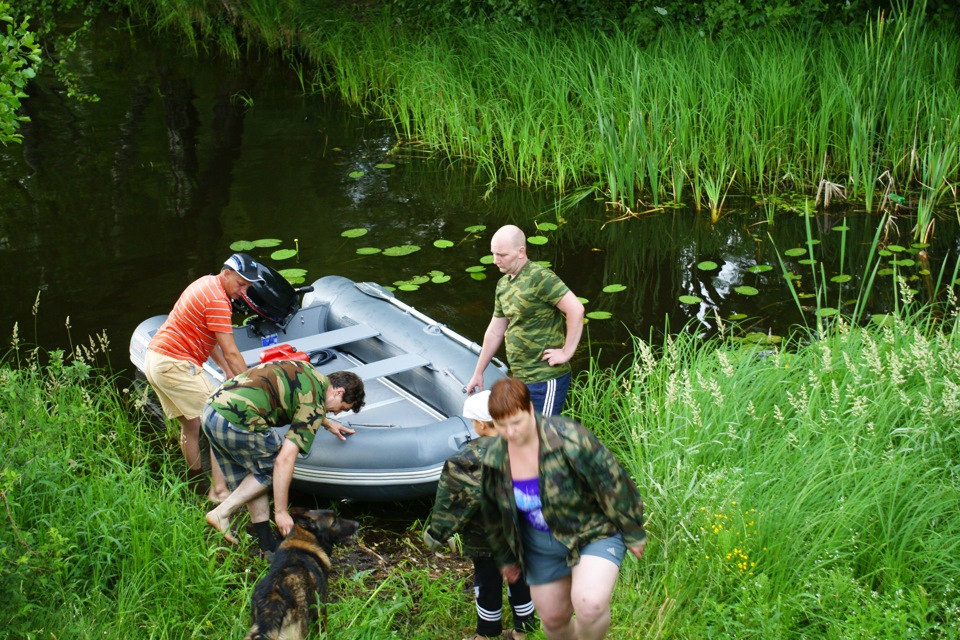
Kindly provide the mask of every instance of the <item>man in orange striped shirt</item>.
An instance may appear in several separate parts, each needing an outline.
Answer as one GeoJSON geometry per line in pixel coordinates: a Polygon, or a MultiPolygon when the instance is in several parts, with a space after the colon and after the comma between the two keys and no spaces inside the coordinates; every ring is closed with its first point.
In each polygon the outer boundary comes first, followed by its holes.
{"type": "MultiPolygon", "coordinates": [[[[200,416],[209,397],[217,387],[203,371],[203,366],[209,357],[219,366],[226,380],[245,371],[247,367],[233,337],[231,300],[241,297],[253,283],[262,280],[259,264],[246,254],[236,253],[227,260],[219,274],[203,276],[187,287],[149,344],[145,359],[145,375],[156,392],[166,416],[179,421],[181,426],[180,446],[188,467],[188,474],[197,477],[204,469],[200,445],[200,416]]],[[[211,486],[207,497],[217,502],[230,494],[216,460],[211,457],[211,486]]]]}

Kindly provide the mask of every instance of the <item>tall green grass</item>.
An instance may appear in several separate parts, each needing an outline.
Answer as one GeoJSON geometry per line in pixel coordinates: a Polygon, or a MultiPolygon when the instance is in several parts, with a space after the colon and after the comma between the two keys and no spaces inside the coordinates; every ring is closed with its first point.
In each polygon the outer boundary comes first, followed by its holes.
{"type": "Polygon", "coordinates": [[[889,637],[941,638],[958,636],[960,564],[960,434],[955,427],[960,409],[960,340],[907,319],[874,331],[845,327],[812,344],[781,350],[735,347],[721,337],[704,343],[684,332],[659,346],[637,339],[618,372],[593,367],[579,376],[570,412],[597,431],[620,456],[644,492],[651,543],[642,562],[628,567],[613,619],[628,619],[641,636],[697,638],[720,637],[832,638],[889,637]]]}
{"type": "MultiPolygon", "coordinates": [[[[951,26],[926,23],[923,2],[901,4],[891,15],[877,15],[858,28],[756,31],[720,41],[686,30],[662,30],[650,44],[638,34],[615,29],[603,33],[570,25],[552,30],[498,25],[455,24],[425,32],[398,22],[387,13],[371,14],[358,21],[317,7],[258,2],[242,9],[232,28],[235,36],[300,56],[314,71],[295,63],[310,90],[336,95],[358,108],[391,120],[402,143],[427,148],[452,160],[470,160],[480,178],[492,187],[504,182],[553,188],[559,195],[591,186],[618,208],[633,211],[682,194],[687,187],[696,204],[708,202],[719,184],[740,191],[771,192],[782,187],[812,191],[824,180],[847,187],[848,196],[875,211],[878,180],[886,173],[901,189],[921,193],[924,212],[940,203],[945,185],[958,180],[960,144],[955,130],[960,103],[960,44],[951,26]]],[[[151,13],[153,22],[210,43],[223,35],[223,27],[195,0],[155,0],[132,10],[151,13]]],[[[239,56],[239,45],[227,49],[239,56]]]]}

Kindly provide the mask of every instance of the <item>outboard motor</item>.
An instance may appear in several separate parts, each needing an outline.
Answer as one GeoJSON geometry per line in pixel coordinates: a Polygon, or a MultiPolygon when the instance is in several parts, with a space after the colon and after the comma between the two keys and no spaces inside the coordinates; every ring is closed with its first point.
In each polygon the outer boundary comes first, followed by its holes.
{"type": "Polygon", "coordinates": [[[259,263],[259,274],[262,280],[251,284],[246,293],[240,298],[233,301],[234,309],[239,313],[247,314],[252,313],[256,315],[248,324],[253,326],[257,333],[263,335],[260,326],[266,320],[282,330],[300,309],[300,295],[313,290],[312,285],[296,289],[278,272],[269,266],[259,263]]]}

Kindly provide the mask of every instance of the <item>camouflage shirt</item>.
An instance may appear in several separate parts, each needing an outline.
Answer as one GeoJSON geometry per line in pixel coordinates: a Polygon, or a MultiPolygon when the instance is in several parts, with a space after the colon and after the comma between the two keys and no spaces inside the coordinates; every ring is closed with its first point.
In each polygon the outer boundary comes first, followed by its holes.
{"type": "Polygon", "coordinates": [[[308,453],[318,430],[327,413],[325,405],[328,379],[307,362],[297,361],[276,361],[259,365],[224,382],[207,402],[213,409],[236,427],[253,431],[264,431],[275,426],[291,425],[285,437],[293,441],[303,453],[308,453]]]}
{"type": "Polygon", "coordinates": [[[486,540],[480,506],[481,459],[492,441],[492,437],[481,437],[470,441],[446,461],[438,484],[434,506],[427,532],[435,539],[443,541],[458,533],[461,537],[464,555],[474,557],[491,555],[491,549],[486,540]]]}
{"type": "Polygon", "coordinates": [[[503,275],[496,287],[494,317],[507,317],[508,324],[505,336],[506,356],[512,375],[526,383],[541,382],[561,377],[571,371],[569,363],[552,367],[546,362],[540,361],[546,348],[562,348],[566,339],[566,319],[556,306],[569,290],[562,280],[549,269],[528,260],[515,276],[503,275]]]}
{"type": "MultiPolygon", "coordinates": [[[[643,503],[637,487],[614,455],[587,429],[572,420],[558,416],[536,415],[539,440],[539,486],[543,515],[553,536],[570,550],[567,562],[571,567],[579,561],[579,549],[592,542],[621,533],[628,547],[639,544],[646,536],[643,526],[643,503]]],[[[523,563],[519,516],[515,502],[506,441],[498,437],[489,447],[482,460],[484,466],[482,478],[482,510],[494,556],[499,566],[523,563]]]]}

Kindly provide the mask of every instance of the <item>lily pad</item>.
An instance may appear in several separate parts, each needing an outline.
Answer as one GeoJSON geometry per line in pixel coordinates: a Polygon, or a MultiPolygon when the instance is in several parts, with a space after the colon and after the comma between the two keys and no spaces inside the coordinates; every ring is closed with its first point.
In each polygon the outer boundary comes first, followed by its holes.
{"type": "Polygon", "coordinates": [[[343,231],[341,234],[342,237],[351,238],[356,238],[364,236],[368,233],[368,229],[364,228],[354,228],[343,231]]]}
{"type": "Polygon", "coordinates": [[[485,267],[480,265],[475,265],[465,269],[466,272],[471,273],[481,273],[485,271],[485,267]]]}
{"type": "Polygon", "coordinates": [[[376,254],[381,252],[381,248],[371,247],[364,247],[356,250],[356,253],[360,255],[371,255],[376,254]]]}
{"type": "Polygon", "coordinates": [[[354,179],[362,177],[365,175],[365,171],[353,171],[348,174],[350,178],[354,178],[354,179]]]}
{"type": "Polygon", "coordinates": [[[836,283],[840,284],[848,282],[852,279],[852,276],[845,274],[840,274],[830,278],[830,281],[836,283]]]}
{"type": "Polygon", "coordinates": [[[778,344],[782,342],[782,337],[761,332],[751,332],[743,336],[743,342],[753,344],[778,344]]]}
{"type": "Polygon", "coordinates": [[[736,292],[742,295],[749,296],[756,296],[759,292],[756,288],[746,285],[735,287],[736,292]]]}
{"type": "Polygon", "coordinates": [[[773,266],[761,264],[752,266],[747,270],[751,273],[758,274],[773,270],[773,266]]]}
{"type": "Polygon", "coordinates": [[[548,222],[541,222],[536,224],[537,229],[541,231],[553,231],[558,228],[556,224],[548,222]]]}
{"type": "Polygon", "coordinates": [[[902,267],[912,267],[917,263],[912,259],[906,258],[902,259],[893,260],[890,264],[902,267]]]}
{"type": "Polygon", "coordinates": [[[611,284],[603,287],[602,291],[605,293],[615,293],[624,291],[627,287],[621,284],[611,284]]]}
{"type": "Polygon", "coordinates": [[[418,285],[408,283],[407,284],[403,284],[396,287],[401,291],[415,291],[419,289],[418,285]]]}
{"type": "Polygon", "coordinates": [[[839,313],[838,309],[831,307],[824,307],[816,311],[816,315],[819,317],[828,317],[836,315],[839,313]]]}
{"type": "Polygon", "coordinates": [[[589,303],[589,299],[579,296],[577,296],[577,298],[581,303],[585,305],[589,303]]]}
{"type": "Polygon", "coordinates": [[[266,238],[253,241],[253,246],[261,248],[266,248],[278,246],[281,244],[281,240],[274,238],[266,238]]]}
{"type": "Polygon", "coordinates": [[[798,261],[798,264],[807,265],[812,265],[816,264],[816,260],[811,258],[807,258],[798,261]]]}
{"type": "Polygon", "coordinates": [[[493,256],[488,254],[483,256],[479,259],[479,263],[487,265],[495,263],[494,262],[494,258],[493,256]]]}
{"type": "Polygon", "coordinates": [[[297,255],[297,251],[293,249],[282,249],[273,252],[270,256],[272,260],[279,261],[283,260],[288,259],[297,255]]]}
{"type": "Polygon", "coordinates": [[[234,252],[244,252],[249,251],[257,246],[253,242],[244,240],[232,242],[229,246],[230,250],[234,252]]]}
{"type": "Polygon", "coordinates": [[[704,271],[712,271],[718,269],[718,264],[713,261],[703,261],[697,264],[697,268],[704,271]]]}
{"type": "Polygon", "coordinates": [[[465,228],[464,231],[468,233],[479,233],[487,229],[486,225],[473,225],[465,228]]]}
{"type": "Polygon", "coordinates": [[[844,231],[848,231],[850,228],[846,225],[840,225],[832,228],[833,231],[840,231],[840,232],[844,231]]]}
{"type": "Polygon", "coordinates": [[[735,313],[730,315],[727,319],[730,321],[737,321],[745,319],[748,317],[747,314],[743,313],[735,313]]]}
{"type": "Polygon", "coordinates": [[[586,313],[586,317],[590,319],[597,320],[604,320],[609,319],[613,316],[610,312],[604,311],[594,311],[586,313]]]}
{"type": "Polygon", "coordinates": [[[376,168],[381,169],[390,169],[395,168],[396,165],[391,163],[380,163],[375,165],[376,168]]]}
{"type": "Polygon", "coordinates": [[[475,280],[483,280],[487,278],[486,274],[482,272],[471,272],[470,277],[475,280]]]}
{"type": "Polygon", "coordinates": [[[439,275],[431,277],[431,282],[435,284],[440,284],[448,282],[451,280],[451,276],[444,274],[439,275]]]}
{"type": "Polygon", "coordinates": [[[893,275],[895,271],[891,268],[882,268],[884,269],[879,269],[877,272],[878,275],[885,276],[893,275]]]}
{"type": "Polygon", "coordinates": [[[301,268],[286,268],[278,271],[281,275],[289,280],[291,278],[302,278],[306,275],[307,271],[301,268]]]}
{"type": "Polygon", "coordinates": [[[433,245],[438,248],[443,249],[452,247],[455,244],[451,241],[443,239],[438,240],[434,241],[433,245]]]}
{"type": "Polygon", "coordinates": [[[420,247],[416,245],[403,245],[401,246],[396,246],[387,248],[383,252],[384,255],[394,257],[405,256],[416,252],[420,250],[420,247]]]}
{"type": "Polygon", "coordinates": [[[544,236],[537,235],[533,236],[527,238],[527,243],[535,245],[544,245],[548,242],[548,238],[544,236]]]}
{"type": "Polygon", "coordinates": [[[897,253],[905,251],[905,247],[899,245],[891,244],[886,247],[886,249],[893,253],[897,253]]]}
{"type": "Polygon", "coordinates": [[[788,249],[784,252],[786,256],[795,257],[801,256],[807,254],[807,248],[802,248],[796,247],[798,248],[794,248],[788,249]]]}
{"type": "Polygon", "coordinates": [[[691,305],[700,304],[703,300],[697,296],[693,295],[681,295],[678,299],[681,303],[691,305]]]}

